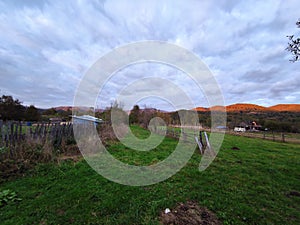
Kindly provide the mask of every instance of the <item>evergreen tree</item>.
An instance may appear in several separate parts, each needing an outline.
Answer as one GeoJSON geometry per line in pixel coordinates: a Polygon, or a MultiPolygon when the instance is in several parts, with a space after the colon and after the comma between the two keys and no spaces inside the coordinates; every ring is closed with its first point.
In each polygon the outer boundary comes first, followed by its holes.
{"type": "Polygon", "coordinates": [[[141,121],[139,121],[140,113],[140,109],[138,105],[134,105],[133,109],[130,111],[129,120],[130,124],[137,124],[141,121]]]}
{"type": "Polygon", "coordinates": [[[31,105],[30,106],[26,108],[25,117],[26,120],[29,121],[38,121],[40,118],[40,114],[38,110],[35,106],[31,105]]]}

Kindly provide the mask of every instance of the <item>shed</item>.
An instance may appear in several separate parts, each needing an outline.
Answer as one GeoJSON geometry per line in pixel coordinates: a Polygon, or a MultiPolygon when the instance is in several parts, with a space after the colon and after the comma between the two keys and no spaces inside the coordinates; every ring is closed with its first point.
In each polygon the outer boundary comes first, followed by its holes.
{"type": "Polygon", "coordinates": [[[74,115],[73,117],[72,115],[73,121],[73,123],[79,124],[94,123],[96,125],[103,122],[103,120],[99,118],[93,116],[87,115],[78,116],[74,115]]]}

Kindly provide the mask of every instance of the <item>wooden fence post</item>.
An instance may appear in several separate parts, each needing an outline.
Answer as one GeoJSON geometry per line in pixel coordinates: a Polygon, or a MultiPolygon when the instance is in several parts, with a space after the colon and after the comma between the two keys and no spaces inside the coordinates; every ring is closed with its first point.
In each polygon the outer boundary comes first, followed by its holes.
{"type": "Polygon", "coordinates": [[[24,139],[21,137],[23,137],[22,132],[22,124],[23,123],[19,122],[19,140],[20,140],[24,139]]]}
{"type": "Polygon", "coordinates": [[[9,139],[10,155],[12,158],[13,154],[13,149],[12,151],[14,144],[14,123],[12,122],[10,122],[9,127],[10,127],[10,131],[8,135],[9,135],[9,139]]]}
{"type": "Polygon", "coordinates": [[[4,129],[3,125],[3,121],[1,119],[0,122],[0,146],[1,148],[4,142],[4,133],[3,129],[4,129]]]}
{"type": "Polygon", "coordinates": [[[197,135],[196,137],[195,135],[195,140],[199,148],[201,156],[203,153],[203,146],[198,139],[197,135]]]}
{"type": "Polygon", "coordinates": [[[204,145],[202,135],[202,131],[199,131],[199,140],[202,145],[203,147],[204,145]]]}
{"type": "Polygon", "coordinates": [[[204,134],[206,141],[206,145],[210,151],[211,148],[208,137],[206,132],[204,130],[204,134]]]}

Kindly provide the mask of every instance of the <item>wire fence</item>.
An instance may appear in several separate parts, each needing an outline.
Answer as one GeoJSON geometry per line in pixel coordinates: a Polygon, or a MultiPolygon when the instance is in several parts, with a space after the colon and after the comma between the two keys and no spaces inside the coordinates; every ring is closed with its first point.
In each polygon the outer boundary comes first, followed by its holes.
{"type": "MultiPolygon", "coordinates": [[[[296,144],[300,144],[300,134],[298,133],[274,132],[276,131],[255,131],[237,132],[230,130],[226,129],[226,134],[237,136],[249,137],[250,138],[256,138],[278,142],[291,143],[296,144]]],[[[208,128],[198,127],[193,126],[187,127],[174,126],[170,127],[161,127],[157,126],[159,127],[152,128],[154,132],[162,134],[166,131],[166,135],[170,137],[177,138],[177,140],[180,136],[188,141],[194,141],[195,137],[199,137],[200,138],[198,139],[203,141],[203,137],[204,132],[210,133],[211,132],[221,132],[221,130],[215,129],[213,130],[208,128]],[[183,128],[185,129],[180,129],[183,128]]]]}
{"type": "MultiPolygon", "coordinates": [[[[42,145],[46,143],[49,144],[55,148],[59,148],[62,144],[62,142],[76,143],[74,136],[72,123],[33,123],[27,122],[5,121],[0,121],[0,154],[4,153],[9,155],[13,155],[23,143],[34,142],[42,145]]],[[[206,148],[209,144],[206,132],[209,134],[212,130],[194,126],[188,127],[152,126],[148,128],[152,131],[160,135],[165,135],[169,137],[191,143],[197,143],[202,154],[201,150],[206,148]]],[[[290,143],[300,144],[300,134],[296,134],[288,133],[267,131],[251,132],[236,132],[227,130],[226,133],[232,135],[253,138],[257,138],[274,141],[290,143]]],[[[218,130],[213,130],[213,132],[218,132],[218,130]]],[[[84,128],[79,130],[84,131],[84,128]]]]}
{"type": "Polygon", "coordinates": [[[298,133],[287,133],[283,132],[265,131],[248,132],[250,131],[243,132],[227,131],[225,132],[228,134],[238,136],[242,136],[252,138],[256,138],[273,141],[276,142],[282,142],[289,143],[300,144],[300,134],[298,133]]]}

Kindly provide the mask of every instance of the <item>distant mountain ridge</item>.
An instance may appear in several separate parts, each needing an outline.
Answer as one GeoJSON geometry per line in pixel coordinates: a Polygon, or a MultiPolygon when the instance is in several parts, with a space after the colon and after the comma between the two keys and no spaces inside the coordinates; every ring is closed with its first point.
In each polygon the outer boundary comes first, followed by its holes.
{"type": "MultiPolygon", "coordinates": [[[[93,110],[93,108],[91,107],[81,107],[65,106],[60,106],[58,107],[54,107],[55,110],[60,111],[72,111],[74,109],[77,111],[86,111],[93,110]]],[[[96,109],[96,112],[100,111],[100,112],[104,110],[100,109],[96,109]]]]}
{"type": "Polygon", "coordinates": [[[273,106],[269,107],[269,109],[271,109],[273,111],[283,111],[296,112],[300,112],[300,104],[280,104],[273,106]]]}
{"type": "MultiPolygon", "coordinates": [[[[266,107],[254,104],[240,103],[236,103],[238,104],[234,104],[226,106],[225,107],[226,111],[229,112],[270,112],[274,111],[279,112],[286,112],[284,111],[291,112],[300,112],[300,104],[280,104],[268,107],[266,107]]],[[[210,108],[198,107],[194,109],[194,110],[202,112],[211,111],[224,111],[224,107],[220,106],[214,106],[210,108]]]]}
{"type": "MultiPolygon", "coordinates": [[[[286,112],[300,112],[300,104],[278,104],[273,106],[267,107],[262,106],[254,104],[246,103],[237,103],[235,104],[229,105],[224,107],[222,106],[212,106],[211,108],[201,107],[194,108],[193,110],[200,112],[217,111],[224,111],[225,108],[227,112],[286,112]]],[[[66,111],[71,110],[74,108],[71,106],[61,106],[57,107],[53,107],[58,111],[61,110],[66,111]]],[[[86,107],[75,107],[75,110],[82,109],[80,110],[84,110],[88,111],[92,108],[86,107]]],[[[104,110],[98,109],[96,111],[102,111],[104,110]]]]}

